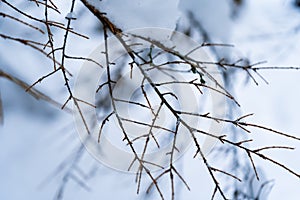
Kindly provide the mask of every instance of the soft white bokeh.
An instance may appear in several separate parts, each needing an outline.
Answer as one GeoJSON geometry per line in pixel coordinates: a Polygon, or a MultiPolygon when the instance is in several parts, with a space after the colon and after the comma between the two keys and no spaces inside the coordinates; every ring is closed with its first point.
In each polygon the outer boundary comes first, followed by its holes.
{"type": "MultiPolygon", "coordinates": [[[[138,0],[96,1],[103,11],[119,26],[124,29],[141,28],[151,26],[169,28],[174,28],[182,11],[190,10],[201,20],[216,42],[232,42],[241,54],[248,57],[254,62],[264,60],[268,61],[267,66],[299,66],[299,34],[295,29],[300,23],[300,11],[291,6],[291,1],[279,0],[255,1],[248,0],[242,11],[239,19],[233,22],[229,15],[230,11],[227,3],[206,0],[200,1],[162,1],[156,0],[146,1],[138,0]],[[180,9],[176,9],[179,3],[180,9]]],[[[58,110],[43,103],[38,103],[11,83],[1,79],[0,84],[1,94],[5,108],[5,123],[0,129],[0,199],[16,200],[21,199],[51,199],[62,180],[62,173],[52,177],[48,183],[40,187],[40,185],[53,170],[71,154],[80,142],[72,124],[72,117],[64,113],[57,116],[58,110]]],[[[250,80],[249,85],[244,86],[242,76],[236,91],[237,98],[242,105],[241,109],[245,113],[255,113],[254,117],[248,120],[294,134],[299,136],[299,81],[300,71],[262,71],[263,76],[271,83],[267,85],[258,78],[260,85],[256,87],[250,80]]],[[[67,187],[65,199],[95,199],[100,197],[104,199],[144,199],[144,195],[136,196],[135,189],[134,176],[114,171],[94,161],[90,155],[86,153],[84,161],[78,164],[88,173],[87,163],[95,163],[98,170],[94,177],[86,182],[92,191],[86,191],[71,181],[67,187]]],[[[0,68],[24,78],[31,83],[52,70],[51,66],[44,67],[45,59],[31,49],[0,39],[0,68]]],[[[195,150],[191,148],[183,159],[182,172],[186,178],[192,190],[179,189],[179,199],[208,199],[213,191],[213,184],[202,162],[191,158],[195,150]]],[[[274,165],[255,158],[255,160],[264,172],[267,179],[275,179],[275,185],[268,198],[273,200],[290,199],[296,199],[300,194],[299,190],[300,184],[299,179],[274,165]]],[[[276,150],[267,154],[289,166],[294,170],[299,172],[300,167],[299,152],[300,146],[298,142],[288,140],[258,131],[250,135],[257,141],[256,145],[274,144],[290,145],[298,148],[294,151],[276,150]]],[[[95,39],[85,40],[71,36],[69,51],[75,55],[88,55],[102,40],[99,35],[91,33],[95,39]]],[[[44,90],[58,101],[63,102],[66,97],[60,75],[45,81],[36,87],[44,90]]],[[[93,15],[84,15],[85,23],[78,19],[73,26],[84,32],[89,33],[88,29],[94,26],[92,23],[93,15]]],[[[53,15],[53,19],[60,19],[67,15],[70,3],[57,2],[62,9],[63,16],[53,15]]],[[[14,26],[0,21],[0,31],[15,34],[14,26]]],[[[69,62],[75,76],[80,66],[77,62],[69,62]]],[[[28,12],[32,11],[28,8],[24,8],[28,12]]],[[[80,10],[75,9],[78,16],[80,10]]]]}

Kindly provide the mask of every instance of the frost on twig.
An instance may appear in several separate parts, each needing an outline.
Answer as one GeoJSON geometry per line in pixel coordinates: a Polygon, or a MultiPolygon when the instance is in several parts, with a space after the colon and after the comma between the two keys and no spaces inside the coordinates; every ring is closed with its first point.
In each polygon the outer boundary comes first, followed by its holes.
{"type": "Polygon", "coordinates": [[[73,13],[75,12],[69,12],[66,16],[65,18],[68,20],[76,20],[77,19],[75,14],[73,13]]]}
{"type": "MultiPolygon", "coordinates": [[[[120,133],[120,142],[131,154],[125,169],[134,173],[137,186],[137,193],[156,191],[161,199],[176,199],[177,192],[176,187],[179,181],[186,189],[190,190],[189,180],[181,172],[175,162],[178,157],[182,153],[182,132],[187,141],[191,143],[194,148],[193,155],[187,155],[201,160],[213,184],[211,199],[216,199],[217,194],[224,199],[232,198],[226,190],[226,183],[221,177],[243,183],[247,177],[237,168],[232,170],[218,164],[206,154],[204,146],[199,138],[204,136],[218,142],[217,149],[238,158],[239,152],[246,155],[242,160],[232,159],[230,165],[248,163],[248,170],[252,171],[254,176],[250,178],[260,179],[261,175],[255,162],[255,157],[263,159],[285,170],[299,179],[300,173],[264,153],[269,149],[291,150],[295,148],[284,145],[273,145],[251,148],[251,131],[258,130],[299,142],[299,136],[279,131],[267,126],[246,121],[252,114],[237,116],[217,116],[208,110],[195,109],[196,105],[189,105],[190,110],[184,108],[180,103],[181,97],[191,102],[196,99],[205,98],[208,93],[216,93],[226,99],[233,110],[240,105],[233,92],[215,77],[221,71],[225,74],[232,69],[244,72],[257,86],[260,79],[268,83],[259,72],[268,69],[276,70],[281,69],[298,70],[298,67],[280,67],[264,66],[265,62],[256,62],[252,63],[245,59],[229,60],[220,57],[214,61],[195,58],[193,55],[204,48],[233,48],[233,45],[214,43],[207,33],[203,30],[202,34],[205,39],[201,44],[185,51],[180,51],[178,44],[172,46],[156,38],[151,38],[141,34],[125,32],[110,20],[106,14],[85,0],[81,0],[85,9],[92,13],[102,25],[101,30],[105,48],[100,52],[104,62],[95,59],[69,54],[71,36],[85,40],[91,38],[73,29],[72,25],[81,20],[74,15],[75,0],[72,0],[67,14],[63,13],[63,21],[51,21],[51,12],[60,15],[61,11],[52,0],[40,1],[30,1],[45,13],[43,20],[23,11],[9,1],[1,0],[1,3],[23,17],[19,18],[5,12],[0,12],[0,17],[14,22],[42,35],[43,41],[0,33],[0,39],[15,42],[35,50],[50,61],[51,70],[32,83],[28,83],[0,69],[0,77],[7,79],[20,86],[32,96],[46,101],[65,110],[69,110],[68,104],[72,102],[88,137],[95,137],[97,146],[105,145],[105,134],[110,133],[120,133]],[[80,98],[74,92],[72,83],[74,79],[69,60],[90,62],[105,71],[98,85],[93,94],[98,98],[96,103],[80,98]],[[59,73],[64,83],[66,98],[64,103],[59,103],[36,89],[34,86],[59,73]],[[190,122],[194,120],[202,120],[213,123],[222,124],[232,128],[221,134],[205,129],[195,123],[190,122]],[[82,107],[101,110],[100,121],[89,127],[89,116],[82,107]],[[119,60],[114,60],[111,54],[114,47],[110,42],[111,35],[115,37],[118,45],[126,52],[119,60]],[[164,153],[163,160],[149,159],[148,155],[151,151],[164,149],[166,142],[169,148],[164,153]],[[127,94],[134,80],[138,80],[138,86],[131,97],[126,99],[120,94],[127,94]],[[196,96],[183,95],[174,88],[191,88],[196,96]],[[63,32],[60,39],[63,43],[57,43],[56,30],[63,32]],[[149,184],[143,192],[144,180],[148,180],[149,184]],[[167,123],[161,123],[162,116],[167,116],[167,123]],[[122,80],[123,90],[117,90],[122,80]],[[161,184],[167,177],[169,184],[161,184]],[[126,79],[122,79],[122,73],[126,73],[126,79]],[[234,131],[238,137],[232,137],[234,131]],[[141,132],[135,135],[136,130],[141,132]],[[124,107],[128,108],[125,113],[124,107]],[[129,115],[124,115],[129,111],[129,115]]],[[[73,180],[88,191],[89,187],[82,176],[76,176],[72,173],[79,159],[74,159],[70,168],[66,172],[56,195],[56,199],[62,199],[68,180],[73,180]]],[[[202,27],[190,12],[190,19],[193,25],[198,28],[202,27]]],[[[3,122],[3,109],[0,95],[0,123],[3,122]]],[[[238,196],[248,196],[241,190],[235,190],[234,194],[238,196]]],[[[85,149],[80,146],[79,157],[85,149]]],[[[112,156],[113,152],[105,152],[108,157],[112,156]]],[[[262,184],[259,194],[268,181],[262,184]]]]}

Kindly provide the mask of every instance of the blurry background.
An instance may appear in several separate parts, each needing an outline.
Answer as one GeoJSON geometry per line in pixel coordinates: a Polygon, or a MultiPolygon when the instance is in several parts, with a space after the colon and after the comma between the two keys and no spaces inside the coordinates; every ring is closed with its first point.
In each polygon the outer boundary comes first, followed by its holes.
{"type": "MultiPolygon", "coordinates": [[[[82,147],[73,124],[73,115],[43,101],[36,100],[17,85],[2,77],[0,81],[0,90],[4,119],[0,129],[0,199],[16,200],[23,199],[156,199],[155,194],[136,196],[135,176],[115,171],[99,163],[82,147]]],[[[170,0],[161,2],[156,0],[142,1],[112,1],[104,0],[100,2],[95,1],[113,22],[123,29],[139,28],[152,26],[169,28],[184,32],[199,41],[206,40],[210,42],[232,44],[236,47],[229,49],[211,49],[217,58],[246,58],[252,63],[267,61],[263,66],[299,66],[300,9],[296,1],[292,0],[239,1],[195,0],[187,2],[170,0]]],[[[299,106],[300,96],[299,91],[300,71],[288,70],[265,70],[260,72],[269,83],[269,85],[257,77],[259,85],[248,79],[245,73],[232,71],[229,76],[230,86],[241,106],[238,112],[243,114],[256,113],[246,121],[265,125],[272,128],[299,136],[300,111],[299,106]]],[[[0,37],[0,69],[30,84],[54,69],[49,59],[29,47],[0,37]]],[[[72,22],[72,27],[79,32],[89,36],[89,41],[71,34],[67,48],[68,54],[87,57],[92,50],[103,41],[100,22],[78,1],[75,5],[76,20],[72,22]]],[[[191,158],[194,152],[192,148],[178,163],[191,188],[189,192],[178,183],[177,199],[209,199],[213,191],[213,184],[201,161],[196,161],[191,158]]],[[[255,157],[255,162],[260,169],[262,180],[274,180],[265,190],[269,190],[273,186],[270,193],[266,192],[259,199],[296,199],[300,194],[300,179],[273,165],[255,157]]],[[[297,147],[295,151],[272,150],[265,153],[299,173],[300,169],[299,142],[254,130],[250,137],[256,141],[252,146],[281,145],[297,147]]],[[[0,15],[0,34],[46,42],[47,38],[39,32],[0,15]]],[[[35,88],[43,92],[56,101],[62,104],[68,98],[60,72],[36,85],[35,88]]],[[[32,1],[9,1],[13,5],[38,18],[44,19],[44,12],[32,1]]],[[[62,14],[51,12],[51,19],[66,23],[65,17],[68,12],[71,1],[55,2],[62,14]]],[[[0,1],[0,12],[30,21],[0,1]]],[[[82,61],[67,60],[66,65],[75,77],[81,67],[82,61]]],[[[62,43],[64,31],[57,29],[53,29],[55,43],[58,47],[62,43]]],[[[70,80],[71,86],[76,78],[70,80]]],[[[255,182],[254,187],[260,187],[255,182]]],[[[256,193],[254,188],[252,193],[256,193]]]]}

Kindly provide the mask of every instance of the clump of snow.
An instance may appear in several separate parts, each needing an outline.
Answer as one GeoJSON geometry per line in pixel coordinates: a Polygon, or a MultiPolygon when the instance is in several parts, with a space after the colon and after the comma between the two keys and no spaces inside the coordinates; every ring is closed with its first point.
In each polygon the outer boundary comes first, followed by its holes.
{"type": "Polygon", "coordinates": [[[176,25],[176,22],[180,14],[177,8],[178,0],[163,0],[165,1],[157,0],[116,0],[114,1],[104,0],[96,3],[93,1],[91,1],[100,11],[106,13],[109,18],[114,23],[119,27],[125,30],[133,29],[136,28],[155,27],[167,28],[174,29],[176,25]]]}

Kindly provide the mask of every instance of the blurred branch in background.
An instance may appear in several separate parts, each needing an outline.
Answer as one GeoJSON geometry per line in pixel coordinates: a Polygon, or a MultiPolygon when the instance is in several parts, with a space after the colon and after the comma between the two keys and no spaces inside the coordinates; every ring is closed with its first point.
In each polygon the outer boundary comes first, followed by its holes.
{"type": "Polygon", "coordinates": [[[0,125],[3,125],[4,121],[4,116],[3,105],[1,95],[1,89],[0,91],[0,125]]]}
{"type": "MultiPolygon", "coordinates": [[[[44,94],[38,90],[33,88],[33,89],[28,90],[28,93],[36,99],[45,101],[54,106],[58,108],[62,108],[62,104],[54,100],[50,97],[44,94]]],[[[14,83],[22,88],[26,91],[30,86],[30,85],[16,77],[1,70],[0,71],[0,77],[3,78],[4,78],[14,83]]],[[[66,107],[65,111],[71,113],[72,111],[71,109],[67,108],[66,107]]],[[[1,117],[3,117],[3,113],[3,109],[0,109],[2,112],[0,112],[2,114],[1,117]]],[[[2,103],[1,100],[0,102],[2,103]]],[[[2,108],[1,105],[0,107],[2,108]]]]}
{"type": "MultiPolygon", "coordinates": [[[[29,34],[1,28],[0,41],[13,41],[35,50],[47,59],[47,67],[40,65],[49,71],[32,83],[18,78],[13,74],[0,69],[0,77],[9,80],[22,88],[35,98],[43,100],[70,113],[77,112],[85,129],[86,138],[97,137],[96,146],[103,146],[103,136],[120,133],[119,144],[128,150],[132,156],[127,169],[135,172],[138,195],[142,192],[152,194],[154,190],[160,199],[176,199],[178,193],[175,185],[181,184],[190,191],[189,181],[175,164],[176,156],[181,153],[180,140],[180,132],[184,130],[194,149],[194,155],[186,155],[195,158],[200,158],[213,184],[211,199],[266,199],[273,182],[266,179],[262,167],[257,165],[254,157],[258,157],[271,163],[299,179],[300,173],[263,152],[274,149],[295,150],[287,145],[267,145],[260,147],[252,147],[251,131],[259,130],[272,136],[276,135],[299,143],[299,136],[279,131],[267,126],[245,121],[254,114],[241,114],[239,107],[242,103],[237,100],[235,92],[236,77],[238,73],[243,73],[257,85],[260,79],[268,85],[268,81],[258,72],[265,70],[299,70],[299,67],[264,66],[266,62],[252,62],[247,57],[237,56],[231,43],[230,28],[245,2],[236,0],[229,3],[219,3],[227,7],[214,7],[215,12],[221,11],[227,18],[217,24],[213,16],[209,15],[211,3],[205,3],[200,13],[195,5],[199,6],[200,2],[186,3],[180,0],[179,7],[182,14],[174,28],[197,41],[199,45],[185,52],[180,50],[180,45],[169,46],[157,38],[151,38],[142,34],[133,34],[122,28],[122,24],[117,24],[101,6],[108,2],[97,2],[86,0],[81,0],[82,4],[74,0],[65,3],[49,0],[18,3],[0,0],[1,9],[5,7],[0,13],[3,23],[15,26],[29,34]],[[196,110],[185,110],[180,106],[180,93],[172,88],[181,85],[196,89],[195,97],[184,97],[198,100],[214,92],[226,98],[227,115],[219,117],[210,111],[202,112],[203,108],[196,110]],[[73,75],[74,66],[78,66],[80,62],[88,62],[105,71],[98,85],[98,89],[92,92],[96,99],[96,103],[83,99],[74,92],[73,84],[76,80],[73,75]],[[82,33],[81,24],[87,23],[75,14],[77,9],[95,16],[93,24],[101,23],[101,30],[95,34],[103,36],[104,48],[101,50],[99,60],[81,55],[73,57],[74,47],[79,48],[91,41],[99,43],[91,34],[82,33]],[[66,100],[62,103],[36,89],[40,83],[57,75],[63,83],[66,100]],[[123,80],[123,73],[129,74],[129,79],[121,84],[126,89],[118,92],[128,93],[135,76],[142,77],[134,94],[138,94],[136,98],[124,99],[115,92],[119,82],[123,80]],[[211,122],[224,124],[225,128],[221,135],[189,122],[190,117],[211,122]],[[147,155],[153,148],[160,151],[166,142],[170,144],[170,148],[163,156],[164,165],[148,158],[147,155]],[[212,154],[213,158],[207,155],[199,137],[205,136],[216,141],[217,145],[212,154]],[[122,58],[114,60],[112,40],[113,36],[125,52],[122,58]],[[102,111],[95,117],[101,119],[89,127],[89,121],[92,115],[86,114],[84,106],[102,111]],[[207,49],[213,56],[212,61],[192,56],[203,49],[207,49]],[[163,112],[168,116],[168,124],[158,124],[163,112]],[[129,125],[137,130],[143,126],[142,135],[134,135],[129,125]],[[122,107],[128,107],[129,116],[123,116],[122,107]],[[72,102],[74,110],[69,109],[66,105],[72,102]],[[27,12],[24,5],[29,5],[31,9],[27,12]],[[217,78],[217,74],[221,74],[222,82],[217,78]],[[164,184],[165,177],[167,177],[168,183],[164,184]],[[156,79],[163,76],[163,81],[156,79]],[[224,32],[224,26],[229,29],[224,32]],[[157,131],[164,137],[158,136],[157,131]],[[80,38],[84,42],[77,42],[80,38]],[[151,116],[147,120],[145,116],[151,116]],[[95,137],[94,128],[97,133],[95,137]],[[148,184],[145,189],[144,184],[148,184]]],[[[70,180],[74,181],[83,189],[92,192],[87,181],[95,175],[94,170],[87,177],[77,165],[87,150],[81,144],[78,151],[59,165],[51,177],[63,172],[62,178],[55,195],[55,199],[63,199],[66,192],[66,187],[70,180]]],[[[2,99],[6,92],[2,92],[0,98],[0,124],[4,121],[4,111],[2,99]]],[[[31,74],[30,65],[16,66],[26,78],[26,73],[19,68],[26,68],[31,74]]],[[[60,86],[57,82],[56,85],[46,85],[46,87],[56,87],[60,86]]],[[[172,37],[178,37],[174,31],[172,37]]],[[[109,156],[114,152],[106,152],[109,156]]]]}

